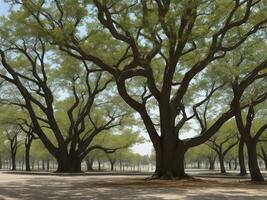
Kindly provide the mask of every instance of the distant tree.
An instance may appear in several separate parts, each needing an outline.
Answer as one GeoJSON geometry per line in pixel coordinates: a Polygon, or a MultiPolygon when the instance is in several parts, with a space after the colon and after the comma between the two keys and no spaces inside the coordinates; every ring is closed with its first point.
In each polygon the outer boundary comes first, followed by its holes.
{"type": "Polygon", "coordinates": [[[0,161],[1,169],[4,168],[9,168],[7,160],[8,161],[10,158],[10,148],[6,144],[6,140],[7,140],[5,135],[4,132],[4,127],[0,126],[0,161]]]}
{"type": "Polygon", "coordinates": [[[216,169],[215,168],[215,162],[217,157],[217,153],[206,145],[207,144],[203,144],[189,150],[187,154],[186,153],[186,158],[187,158],[189,162],[196,162],[197,164],[197,168],[201,168],[201,163],[205,161],[207,161],[209,165],[209,169],[212,170],[216,169]]]}
{"type": "MultiPolygon", "coordinates": [[[[111,134],[113,133],[105,134],[104,134],[96,139],[94,143],[100,143],[105,146],[107,148],[103,151],[106,155],[107,159],[110,163],[111,171],[113,171],[115,163],[119,160],[119,156],[123,153],[122,152],[128,149],[134,145],[134,144],[141,143],[143,142],[143,138],[141,137],[136,133],[124,128],[124,129],[121,130],[117,129],[117,134],[111,134]]],[[[87,159],[93,158],[96,156],[93,154],[88,154],[87,159]]]]}
{"type": "Polygon", "coordinates": [[[131,151],[128,147],[127,149],[123,149],[119,150],[117,154],[117,158],[119,163],[119,167],[120,171],[124,171],[125,169],[126,163],[127,165],[128,159],[131,151]]]}
{"type": "MultiPolygon", "coordinates": [[[[226,154],[225,159],[225,160],[228,164],[229,170],[237,170],[238,166],[238,146],[236,145],[226,154]]],[[[240,138],[238,141],[239,144],[240,140],[240,138]]]]}
{"type": "Polygon", "coordinates": [[[4,135],[2,133],[2,129],[0,129],[0,133],[1,131],[0,136],[0,169],[4,168],[3,167],[4,155],[4,148],[5,150],[4,145],[5,147],[4,143],[5,139],[4,140],[4,135]]]}
{"type": "MultiPolygon", "coordinates": [[[[243,88],[237,85],[238,78],[233,84],[233,91],[236,98],[232,105],[233,109],[235,112],[235,118],[238,130],[240,134],[243,138],[247,148],[248,158],[248,165],[251,176],[252,181],[264,181],[264,178],[261,173],[258,165],[257,154],[257,145],[259,141],[261,136],[266,132],[267,128],[267,124],[265,120],[261,120],[261,116],[262,114],[261,109],[257,109],[262,106],[261,105],[267,98],[267,94],[266,90],[255,90],[254,90],[252,86],[252,90],[249,90],[249,94],[253,96],[248,102],[246,97],[242,99],[243,95],[242,92],[243,88]],[[246,103],[250,104],[249,105],[248,109],[242,112],[241,107],[246,103]]],[[[267,85],[262,85],[265,89],[267,85]]],[[[260,76],[262,75],[257,75],[260,76]]]]}
{"type": "Polygon", "coordinates": [[[27,123],[27,120],[25,123],[26,128],[25,126],[25,129],[22,123],[21,128],[26,135],[25,138],[24,142],[25,148],[25,159],[26,171],[31,171],[30,164],[30,152],[32,143],[34,139],[38,139],[37,138],[35,135],[33,130],[34,130],[32,122],[31,124],[27,123]]]}
{"type": "Polygon", "coordinates": [[[239,140],[238,136],[238,132],[236,130],[235,124],[229,122],[224,125],[221,128],[215,136],[211,137],[207,143],[206,144],[213,150],[217,153],[219,160],[221,173],[226,173],[225,167],[224,163],[226,154],[235,146],[238,144],[239,140]]]}
{"type": "Polygon", "coordinates": [[[259,142],[260,142],[257,147],[258,147],[257,149],[258,155],[264,162],[266,171],[267,169],[267,132],[261,137],[259,142]]]}
{"type": "Polygon", "coordinates": [[[101,166],[103,162],[107,161],[106,155],[104,151],[98,150],[96,150],[91,153],[94,153],[94,158],[96,159],[98,167],[97,170],[100,171],[102,170],[101,166]]]}
{"type": "Polygon", "coordinates": [[[19,109],[13,105],[5,105],[10,103],[5,100],[6,99],[2,99],[2,105],[0,113],[0,120],[3,127],[6,125],[4,124],[10,124],[19,127],[21,131],[21,139],[24,139],[25,153],[24,160],[25,158],[26,171],[30,171],[30,150],[33,139],[36,138],[33,131],[33,124],[28,121],[30,121],[29,116],[24,110],[19,108],[19,109]]]}
{"type": "Polygon", "coordinates": [[[261,146],[260,151],[260,153],[258,154],[260,158],[264,161],[265,165],[265,169],[267,170],[267,155],[266,148],[265,148],[261,146]]]}
{"type": "Polygon", "coordinates": [[[18,149],[20,145],[21,144],[19,140],[19,136],[21,133],[20,127],[11,125],[6,125],[4,132],[4,134],[6,137],[9,144],[10,150],[11,159],[12,163],[12,170],[16,170],[16,157],[18,149]]]}
{"type": "Polygon", "coordinates": [[[149,155],[142,155],[141,158],[141,164],[143,167],[147,166],[147,169],[145,170],[149,171],[150,158],[149,155]]]}

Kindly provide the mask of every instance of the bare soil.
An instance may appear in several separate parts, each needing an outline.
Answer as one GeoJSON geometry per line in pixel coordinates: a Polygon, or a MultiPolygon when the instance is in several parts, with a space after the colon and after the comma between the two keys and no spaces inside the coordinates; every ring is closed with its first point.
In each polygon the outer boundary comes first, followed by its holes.
{"type": "Polygon", "coordinates": [[[150,180],[145,176],[110,176],[104,175],[82,176],[66,176],[11,174],[0,172],[0,200],[42,200],[46,199],[79,200],[77,199],[107,200],[111,199],[118,200],[171,200],[175,199],[180,200],[222,200],[226,199],[243,200],[267,200],[267,183],[259,184],[250,182],[245,179],[239,179],[234,177],[218,178],[206,175],[205,177],[197,178],[190,180],[173,180],[169,181],[161,180],[150,180]]]}

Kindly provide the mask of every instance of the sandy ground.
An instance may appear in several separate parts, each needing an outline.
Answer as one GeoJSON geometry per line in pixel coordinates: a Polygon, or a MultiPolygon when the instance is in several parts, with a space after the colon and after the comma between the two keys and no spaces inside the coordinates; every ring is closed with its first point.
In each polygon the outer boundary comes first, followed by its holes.
{"type": "Polygon", "coordinates": [[[104,200],[108,199],[117,200],[171,200],[175,199],[182,200],[222,200],[226,199],[243,200],[267,200],[267,184],[253,184],[244,180],[233,179],[233,178],[222,179],[210,178],[212,179],[203,178],[195,180],[181,180],[173,181],[151,180],[145,180],[146,177],[142,176],[66,176],[32,175],[7,174],[0,171],[0,200],[42,200],[46,199],[75,200],[81,199],[104,200]]]}

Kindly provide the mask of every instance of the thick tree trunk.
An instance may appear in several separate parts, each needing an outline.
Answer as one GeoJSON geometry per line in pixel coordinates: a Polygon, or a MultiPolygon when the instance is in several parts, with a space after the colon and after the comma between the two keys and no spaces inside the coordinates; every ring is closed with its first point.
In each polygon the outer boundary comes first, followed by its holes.
{"type": "Polygon", "coordinates": [[[14,170],[15,172],[16,168],[16,155],[13,154],[11,157],[12,161],[12,170],[14,170]]]}
{"type": "Polygon", "coordinates": [[[224,162],[224,156],[223,155],[219,155],[219,157],[220,169],[221,173],[226,173],[224,162]]]}
{"type": "Polygon", "coordinates": [[[238,151],[238,156],[240,168],[240,171],[239,175],[242,176],[246,175],[247,173],[245,164],[244,151],[244,139],[243,141],[242,136],[240,139],[238,151]]]}
{"type": "Polygon", "coordinates": [[[59,156],[59,158],[57,158],[58,166],[56,173],[57,172],[76,173],[81,172],[81,159],[77,157],[71,156],[73,157],[67,156],[59,156]]]}
{"type": "Polygon", "coordinates": [[[156,167],[154,177],[163,179],[182,178],[188,178],[189,176],[185,173],[184,166],[184,158],[186,150],[185,149],[184,145],[181,143],[177,142],[177,139],[171,140],[173,139],[169,137],[164,143],[161,147],[157,147],[156,150],[156,167]]]}
{"type": "Polygon", "coordinates": [[[256,143],[251,142],[246,144],[248,152],[248,164],[251,177],[251,180],[254,181],[264,181],[264,178],[262,174],[261,173],[260,169],[258,165],[257,154],[256,147],[256,143]]]}
{"type": "Polygon", "coordinates": [[[25,146],[25,159],[26,171],[31,171],[30,164],[30,146],[25,146]]]}

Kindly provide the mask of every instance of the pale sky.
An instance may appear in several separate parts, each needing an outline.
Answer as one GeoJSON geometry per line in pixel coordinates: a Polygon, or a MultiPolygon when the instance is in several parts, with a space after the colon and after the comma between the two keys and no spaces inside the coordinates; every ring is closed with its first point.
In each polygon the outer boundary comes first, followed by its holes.
{"type": "Polygon", "coordinates": [[[4,0],[0,0],[0,15],[6,15],[8,10],[8,6],[4,3],[4,0]]]}

